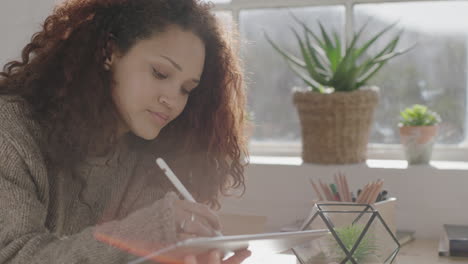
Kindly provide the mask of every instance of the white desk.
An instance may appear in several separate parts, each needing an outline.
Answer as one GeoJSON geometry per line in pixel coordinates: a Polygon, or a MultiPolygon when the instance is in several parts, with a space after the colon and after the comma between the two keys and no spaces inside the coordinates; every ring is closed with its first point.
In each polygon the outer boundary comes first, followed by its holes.
{"type": "MultiPolygon", "coordinates": [[[[417,239],[405,245],[401,248],[396,260],[396,264],[450,264],[454,263],[458,264],[463,263],[468,264],[468,258],[442,257],[438,257],[438,240],[425,240],[417,239]]],[[[293,255],[284,254],[280,254],[262,258],[251,258],[246,260],[243,264],[296,264],[296,257],[293,255]]]]}

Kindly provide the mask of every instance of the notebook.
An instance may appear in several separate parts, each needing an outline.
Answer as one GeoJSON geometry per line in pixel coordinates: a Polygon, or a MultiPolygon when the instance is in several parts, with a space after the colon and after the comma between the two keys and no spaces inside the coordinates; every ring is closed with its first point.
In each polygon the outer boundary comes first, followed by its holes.
{"type": "Polygon", "coordinates": [[[439,256],[449,256],[468,257],[468,226],[464,225],[451,225],[445,224],[443,231],[440,238],[439,245],[439,256]]]}

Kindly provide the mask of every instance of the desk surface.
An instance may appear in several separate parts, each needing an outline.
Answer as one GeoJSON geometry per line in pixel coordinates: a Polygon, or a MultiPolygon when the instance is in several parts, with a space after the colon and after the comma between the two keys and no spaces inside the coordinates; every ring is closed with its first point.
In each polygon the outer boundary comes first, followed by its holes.
{"type": "MultiPolygon", "coordinates": [[[[468,264],[468,258],[440,257],[438,255],[438,240],[423,240],[417,239],[405,245],[401,248],[397,258],[396,264],[449,264],[454,263],[458,264],[463,263],[468,264]]],[[[297,264],[296,259],[294,255],[274,255],[268,257],[257,259],[253,258],[245,261],[245,264],[259,264],[263,263],[276,264],[297,264]]]]}
{"type": "Polygon", "coordinates": [[[397,257],[397,264],[427,264],[450,263],[468,263],[468,258],[442,257],[438,257],[438,240],[425,240],[417,239],[405,245],[401,248],[399,253],[397,257]]]}

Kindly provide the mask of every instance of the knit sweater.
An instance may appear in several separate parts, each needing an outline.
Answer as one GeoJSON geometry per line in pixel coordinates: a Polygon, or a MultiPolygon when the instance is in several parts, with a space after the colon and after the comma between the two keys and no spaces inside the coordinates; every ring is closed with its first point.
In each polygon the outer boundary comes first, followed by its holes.
{"type": "Polygon", "coordinates": [[[134,252],[138,252],[137,244],[154,245],[176,241],[173,201],[177,198],[174,193],[165,191],[153,177],[137,166],[138,154],[121,145],[112,155],[99,158],[87,158],[72,169],[52,169],[46,164],[43,150],[46,146],[41,137],[41,130],[39,124],[28,116],[30,110],[26,102],[11,102],[7,96],[0,96],[0,263],[46,263],[50,264],[59,263],[126,263],[135,258],[134,252]],[[84,179],[86,186],[78,182],[78,178],[84,179]],[[118,245],[126,245],[124,249],[118,245]]]}

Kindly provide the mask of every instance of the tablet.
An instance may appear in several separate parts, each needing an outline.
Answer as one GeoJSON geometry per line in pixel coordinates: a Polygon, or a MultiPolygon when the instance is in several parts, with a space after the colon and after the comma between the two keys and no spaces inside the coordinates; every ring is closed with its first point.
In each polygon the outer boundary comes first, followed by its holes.
{"type": "Polygon", "coordinates": [[[147,263],[155,263],[153,261],[164,264],[176,264],[183,263],[183,257],[187,255],[198,255],[216,249],[226,254],[243,249],[249,249],[255,255],[270,254],[279,253],[309,242],[315,239],[324,236],[330,232],[327,230],[306,230],[304,231],[284,232],[247,235],[223,236],[217,237],[188,239],[177,243],[171,246],[150,254],[137,260],[128,263],[128,264],[147,263]]]}

